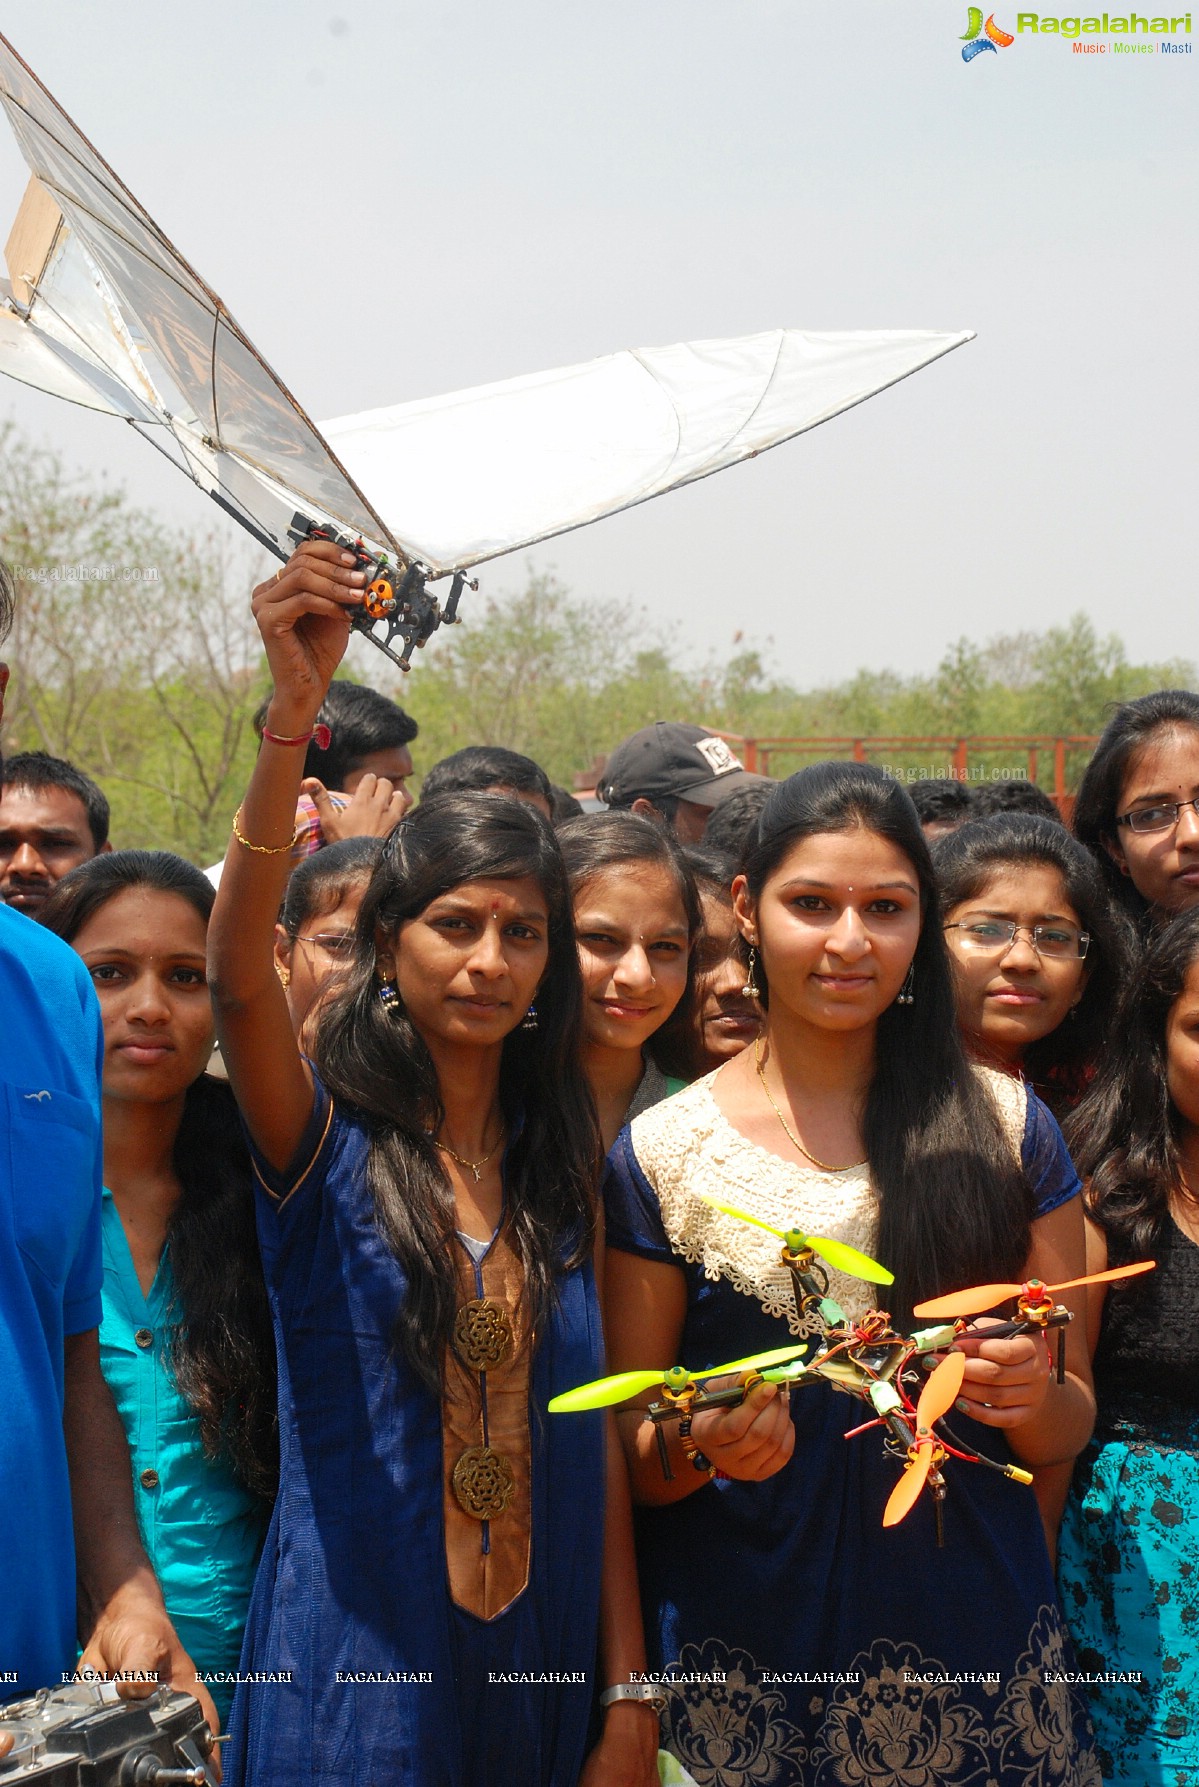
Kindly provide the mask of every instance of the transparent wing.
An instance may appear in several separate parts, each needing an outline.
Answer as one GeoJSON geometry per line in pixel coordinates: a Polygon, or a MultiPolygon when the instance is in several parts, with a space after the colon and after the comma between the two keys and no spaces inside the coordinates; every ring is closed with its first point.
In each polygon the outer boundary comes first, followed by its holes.
{"type": "Polygon", "coordinates": [[[338,464],[334,452],[216,295],[187,262],[6,40],[0,37],[0,101],[36,183],[26,199],[23,233],[15,231],[24,263],[9,269],[23,324],[66,364],[99,381],[113,409],[112,388],[124,390],[122,414],[161,431],[182,468],[235,503],[248,497],[275,523],[281,510],[308,507],[398,551],[384,521],[338,464]],[[272,502],[262,476],[286,493],[272,502]],[[237,462],[225,479],[226,461],[237,462]]]}

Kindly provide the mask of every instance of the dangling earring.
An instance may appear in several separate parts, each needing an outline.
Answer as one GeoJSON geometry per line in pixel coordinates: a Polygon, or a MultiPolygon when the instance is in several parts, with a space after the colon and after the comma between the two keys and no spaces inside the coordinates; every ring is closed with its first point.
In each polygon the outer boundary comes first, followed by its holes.
{"type": "Polygon", "coordinates": [[[276,972],[281,985],[285,990],[289,987],[291,975],[289,968],[279,963],[276,963],[276,972]]]}
{"type": "Polygon", "coordinates": [[[757,952],[755,947],[751,945],[749,951],[749,959],[746,982],[742,989],[742,997],[756,999],[760,998],[760,989],[756,981],[757,952]]]}
{"type": "Polygon", "coordinates": [[[538,1029],[538,1016],[535,1002],[531,1002],[519,1028],[525,1031],[533,1031],[538,1029]]]}
{"type": "Polygon", "coordinates": [[[379,983],[377,991],[379,1001],[388,1012],[392,1012],[400,1007],[401,1002],[395,982],[391,980],[384,980],[379,983]]]}
{"type": "Polygon", "coordinates": [[[896,1003],[906,1006],[911,1006],[914,1002],[914,960],[909,966],[905,979],[897,997],[896,1003]]]}

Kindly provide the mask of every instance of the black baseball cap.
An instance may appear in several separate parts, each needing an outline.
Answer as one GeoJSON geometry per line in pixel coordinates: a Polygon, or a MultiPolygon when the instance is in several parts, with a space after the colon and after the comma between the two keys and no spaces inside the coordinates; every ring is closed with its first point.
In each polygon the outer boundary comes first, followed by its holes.
{"type": "Polygon", "coordinates": [[[709,730],[692,724],[660,721],[640,730],[614,748],[596,788],[597,797],[611,807],[626,808],[641,797],[652,802],[664,797],[675,797],[713,808],[740,788],[767,781],[765,777],[746,771],[725,740],[709,730]]]}

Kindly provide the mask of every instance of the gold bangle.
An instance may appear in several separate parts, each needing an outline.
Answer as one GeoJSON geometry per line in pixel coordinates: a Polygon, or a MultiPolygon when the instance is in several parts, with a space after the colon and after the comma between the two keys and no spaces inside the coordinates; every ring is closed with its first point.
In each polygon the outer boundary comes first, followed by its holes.
{"type": "Polygon", "coordinates": [[[298,824],[289,842],[272,847],[255,844],[245,837],[240,829],[239,824],[242,814],[242,809],[240,805],[233,818],[232,827],[233,834],[237,842],[249,851],[259,854],[274,855],[290,852],[296,846],[304,827],[298,824]]]}

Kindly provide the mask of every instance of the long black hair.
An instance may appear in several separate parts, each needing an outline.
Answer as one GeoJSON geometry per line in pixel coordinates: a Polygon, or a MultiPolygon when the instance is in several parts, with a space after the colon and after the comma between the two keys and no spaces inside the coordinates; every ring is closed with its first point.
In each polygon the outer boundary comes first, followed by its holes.
{"type": "Polygon", "coordinates": [[[676,886],[688,930],[688,972],[684,991],[675,1009],[645,1043],[645,1053],[663,1073],[690,1080],[701,1070],[697,1049],[698,999],[696,980],[696,946],[703,927],[702,909],[694,875],[678,842],[661,823],[623,809],[583,815],[560,826],[557,833],[574,901],[592,879],[610,870],[645,864],[662,869],[676,886]]]}
{"type": "MultiPolygon", "coordinates": [[[[209,1456],[224,1455],[244,1486],[269,1501],[277,1487],[278,1463],[275,1344],[256,1238],[250,1157],[228,1083],[202,1074],[187,1090],[171,1163],[182,1192],[168,1225],[167,1241],[179,1316],[171,1347],[171,1363],[178,1388],[198,1419],[203,1447],[209,1456]]],[[[131,850],[97,856],[65,875],[42,908],[41,922],[70,944],[101,907],[125,891],[142,888],[183,898],[207,924],[215,896],[214,887],[198,869],[172,853],[131,850]]]]}
{"type": "Polygon", "coordinates": [[[1087,1075],[1110,1036],[1116,1001],[1131,972],[1136,950],[1135,931],[1122,910],[1114,907],[1103,876],[1092,854],[1057,822],[1031,813],[1014,812],[971,821],[934,843],[931,856],[940,888],[942,920],[952,909],[980,897],[994,874],[1008,867],[1042,866],[1059,873],[1069,902],[1091,940],[1085,960],[1088,972],[1083,993],[1069,1020],[1028,1047],[1022,1064],[1025,1075],[1055,1109],[1076,1099],[1085,1088],[1087,1075]]]}
{"type": "MultiPolygon", "coordinates": [[[[944,1292],[1023,1271],[1030,1244],[1032,1196],[983,1083],[968,1066],[958,1032],[950,964],[942,932],[933,867],[913,802],[899,783],[873,765],[827,761],[807,767],[780,784],[765,807],[743,866],[749,890],[756,901],[791,850],[809,836],[862,829],[888,840],[908,858],[919,886],[922,923],[912,963],[913,1004],[894,1003],[878,1018],[874,1069],[863,1118],[864,1141],[880,1212],[878,1247],[881,1259],[896,1275],[887,1299],[895,1319],[906,1323],[914,1303],[944,1292]]],[[[769,997],[769,954],[760,946],[756,975],[765,1005],[769,997]]]]}
{"type": "Polygon", "coordinates": [[[507,1230],[523,1264],[530,1319],[535,1333],[544,1326],[559,1273],[585,1260],[594,1245],[601,1142],[580,1059],[582,992],[565,870],[549,822],[527,803],[489,793],[468,793],[425,800],[389,835],[359,911],[356,961],[320,1012],[314,1049],[318,1069],[333,1096],[359,1113],[369,1128],[368,1180],[381,1233],[406,1274],[408,1292],[397,1314],[395,1340],[414,1371],[435,1392],[440,1386],[442,1356],[456,1316],[458,1289],[448,1242],[457,1223],[452,1188],[433,1139],[445,1112],[430,1050],[403,1007],[386,1008],[378,997],[376,934],[392,935],[449,890],[480,879],[533,879],[543,894],[548,910],[548,962],[536,999],[536,1028],[517,1027],[504,1039],[499,1094],[511,1136],[504,1167],[507,1230]]]}
{"type": "Polygon", "coordinates": [[[1136,754],[1157,733],[1189,728],[1199,734],[1199,694],[1185,690],[1161,690],[1119,705],[1106,726],[1080,784],[1073,815],[1074,834],[1095,856],[1114,900],[1135,919],[1144,919],[1150,910],[1148,902],[1112,858],[1108,846],[1117,844],[1117,810],[1123,785],[1136,754]]]}
{"type": "Polygon", "coordinates": [[[1168,1093],[1166,1032],[1168,1016],[1199,956],[1199,908],[1191,908],[1173,919],[1152,938],[1135,979],[1125,987],[1112,1030],[1112,1042],[1089,1093],[1064,1124],[1067,1141],[1080,1173],[1088,1183],[1088,1209],[1107,1235],[1114,1264],[1146,1257],[1169,1214],[1169,1199],[1183,1178],[1178,1144],[1181,1121],[1168,1093]]]}

